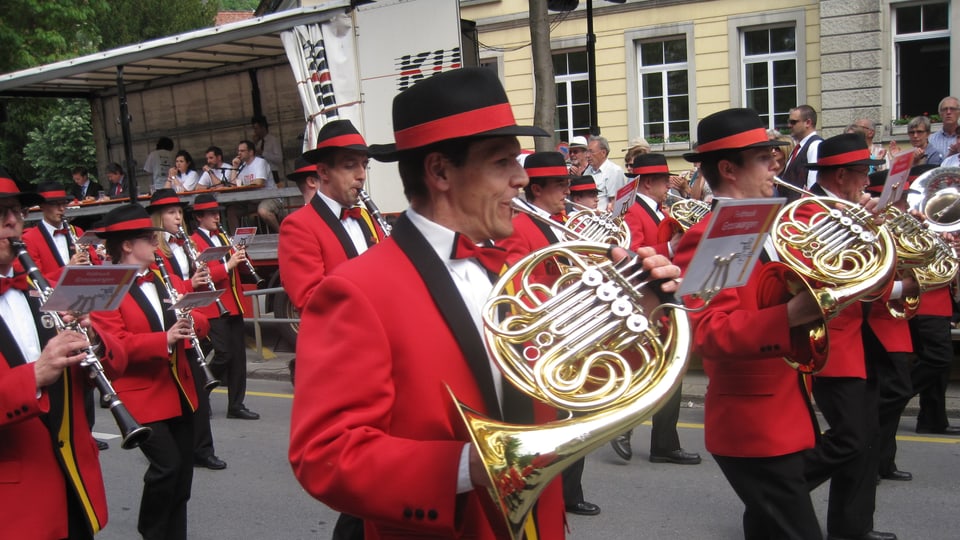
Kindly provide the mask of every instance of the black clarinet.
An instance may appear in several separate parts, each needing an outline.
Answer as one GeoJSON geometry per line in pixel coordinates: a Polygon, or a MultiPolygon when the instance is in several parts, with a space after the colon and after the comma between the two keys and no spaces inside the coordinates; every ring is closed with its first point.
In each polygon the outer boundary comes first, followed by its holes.
{"type": "MultiPolygon", "coordinates": [[[[249,259],[245,259],[246,267],[249,273],[255,279],[258,289],[263,287],[265,280],[259,276],[249,259]]],[[[234,245],[232,241],[220,223],[217,222],[218,230],[226,239],[227,237],[230,246],[235,249],[245,248],[245,243],[241,243],[240,245],[234,245]]]]}
{"type": "MultiPolygon", "coordinates": [[[[201,369],[205,379],[204,388],[209,391],[220,385],[220,381],[213,375],[201,346],[199,339],[194,331],[191,336],[191,342],[197,357],[197,363],[201,369]]],[[[155,261],[158,267],[168,295],[174,304],[180,299],[180,294],[173,285],[166,267],[165,263],[160,255],[155,254],[155,261]]],[[[176,309],[175,312],[177,319],[189,319],[192,327],[193,322],[189,310],[176,309]]]]}
{"type": "MultiPolygon", "coordinates": [[[[152,429],[139,424],[119,398],[110,381],[106,376],[102,365],[92,345],[88,345],[83,351],[86,357],[79,364],[86,369],[89,376],[99,390],[104,401],[108,403],[109,408],[122,434],[121,448],[126,449],[136,448],[151,435],[152,429]]],[[[11,246],[17,253],[17,257],[29,276],[32,286],[39,296],[41,302],[45,302],[54,291],[29,255],[23,242],[11,240],[11,246]]],[[[77,323],[66,323],[56,311],[44,314],[52,320],[58,333],[69,330],[78,332],[90,341],[86,330],[77,323]]]]}
{"type": "Polygon", "coordinates": [[[361,201],[374,219],[376,219],[384,233],[385,236],[391,236],[392,228],[391,226],[372,199],[363,189],[360,189],[358,194],[361,201]]]}
{"type": "MultiPolygon", "coordinates": [[[[184,250],[189,260],[190,264],[194,267],[195,271],[201,271],[201,266],[206,267],[206,263],[198,262],[198,254],[192,242],[185,232],[181,224],[178,228],[177,238],[184,242],[184,250]]],[[[219,311],[219,316],[224,317],[229,316],[230,312],[218,297],[215,302],[219,311]]],[[[215,291],[216,289],[212,281],[208,280],[207,284],[209,291],[215,291]]]]}

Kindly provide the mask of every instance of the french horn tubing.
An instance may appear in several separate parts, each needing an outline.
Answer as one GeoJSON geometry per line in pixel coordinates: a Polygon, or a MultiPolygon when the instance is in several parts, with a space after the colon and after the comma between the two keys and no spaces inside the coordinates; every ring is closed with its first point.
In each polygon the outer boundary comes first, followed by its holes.
{"type": "Polygon", "coordinates": [[[917,211],[924,216],[929,229],[936,232],[954,232],[960,230],[960,167],[940,167],[926,172],[919,176],[911,185],[911,191],[918,192],[908,197],[910,209],[917,211]]]}
{"type": "Polygon", "coordinates": [[[562,224],[544,217],[532,210],[528,204],[519,198],[513,198],[512,205],[514,209],[528,215],[533,219],[549,225],[565,234],[566,240],[604,243],[608,245],[612,243],[629,250],[630,240],[630,232],[629,227],[622,218],[613,216],[609,213],[573,203],[578,209],[567,217],[566,223],[562,224]]]}
{"type": "Polygon", "coordinates": [[[483,501],[494,522],[500,536],[519,540],[527,516],[543,489],[570,464],[654,414],[678,387],[687,366],[691,330],[684,311],[659,302],[658,282],[649,282],[646,273],[639,271],[641,260],[635,255],[615,265],[606,256],[610,245],[585,242],[565,242],[549,246],[525,256],[500,277],[482,311],[485,341],[505,380],[532,398],[564,411],[577,412],[581,415],[540,425],[517,425],[491,420],[457,403],[462,418],[484,465],[491,484],[483,501]],[[540,266],[565,260],[558,278],[550,285],[534,281],[540,266]]]}

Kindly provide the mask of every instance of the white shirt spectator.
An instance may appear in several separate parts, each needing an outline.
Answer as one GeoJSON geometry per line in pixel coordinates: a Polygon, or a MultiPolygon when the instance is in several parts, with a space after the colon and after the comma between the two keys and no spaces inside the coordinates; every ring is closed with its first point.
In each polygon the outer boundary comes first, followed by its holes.
{"type": "Polygon", "coordinates": [[[263,179],[265,182],[264,186],[267,188],[276,188],[276,184],[272,175],[269,163],[261,157],[255,156],[251,163],[242,163],[236,178],[236,182],[237,186],[247,186],[253,184],[256,179],[263,179]]]}
{"type": "Polygon", "coordinates": [[[605,210],[609,204],[615,200],[617,191],[626,184],[626,180],[623,170],[609,159],[606,159],[600,166],[598,171],[589,165],[583,174],[587,175],[592,175],[598,188],[599,196],[598,209],[605,210]]]}
{"type": "Polygon", "coordinates": [[[174,159],[174,153],[169,150],[158,149],[153,151],[148,155],[143,168],[144,171],[151,174],[153,187],[157,189],[163,188],[166,180],[169,169],[173,167],[174,159]]]}

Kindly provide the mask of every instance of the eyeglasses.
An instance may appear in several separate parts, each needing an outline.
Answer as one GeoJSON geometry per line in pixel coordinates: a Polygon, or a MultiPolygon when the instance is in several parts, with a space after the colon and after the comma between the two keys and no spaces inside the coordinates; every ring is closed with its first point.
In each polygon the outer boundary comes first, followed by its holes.
{"type": "Polygon", "coordinates": [[[908,133],[910,135],[915,135],[925,133],[927,133],[927,130],[908,130],[907,134],[908,133]]]}
{"type": "Polygon", "coordinates": [[[25,219],[29,213],[29,209],[23,207],[19,205],[13,205],[11,206],[5,205],[0,207],[0,215],[2,215],[2,219],[5,220],[12,214],[19,219],[25,219]]]}
{"type": "Polygon", "coordinates": [[[942,107],[941,109],[940,107],[940,112],[956,112],[960,111],[960,107],[942,107]]]}
{"type": "Polygon", "coordinates": [[[857,166],[855,167],[842,167],[845,169],[852,172],[858,173],[864,175],[869,175],[869,168],[867,167],[857,166]]]}
{"type": "Polygon", "coordinates": [[[791,126],[796,124],[801,121],[799,120],[789,119],[787,122],[787,124],[791,126]]]}

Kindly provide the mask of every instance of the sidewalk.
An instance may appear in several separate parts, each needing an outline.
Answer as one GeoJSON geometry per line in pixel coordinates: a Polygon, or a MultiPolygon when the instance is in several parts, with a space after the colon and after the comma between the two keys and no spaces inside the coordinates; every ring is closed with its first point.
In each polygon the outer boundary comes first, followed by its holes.
{"type": "MultiPolygon", "coordinates": [[[[275,352],[265,349],[265,358],[260,356],[254,348],[248,346],[247,352],[248,366],[248,377],[254,379],[279,380],[290,381],[288,363],[294,356],[294,352],[275,352]]],[[[688,372],[685,377],[682,390],[682,407],[693,407],[702,406],[706,389],[707,379],[702,370],[696,369],[688,372]]],[[[949,385],[946,395],[946,406],[948,415],[953,418],[960,418],[960,382],[954,381],[949,385]]],[[[914,397],[905,409],[904,416],[915,416],[919,408],[918,398],[914,397]]]]}

